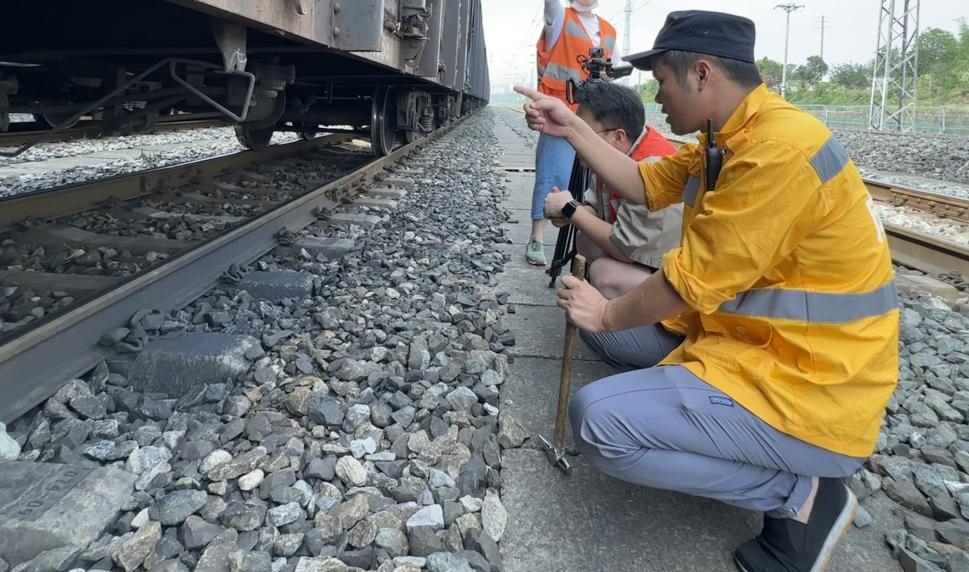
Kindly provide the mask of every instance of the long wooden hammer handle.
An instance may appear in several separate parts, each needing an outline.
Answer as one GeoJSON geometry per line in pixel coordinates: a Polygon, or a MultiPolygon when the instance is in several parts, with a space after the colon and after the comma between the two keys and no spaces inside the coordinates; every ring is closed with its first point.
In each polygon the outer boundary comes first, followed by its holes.
{"type": "MultiPolygon", "coordinates": [[[[577,329],[575,325],[567,320],[563,352],[557,415],[555,427],[554,442],[555,447],[560,451],[564,451],[565,430],[568,411],[573,364],[575,340],[577,329]]],[[[586,257],[577,254],[574,259],[572,270],[572,275],[581,280],[585,279],[587,264],[586,257]]]]}

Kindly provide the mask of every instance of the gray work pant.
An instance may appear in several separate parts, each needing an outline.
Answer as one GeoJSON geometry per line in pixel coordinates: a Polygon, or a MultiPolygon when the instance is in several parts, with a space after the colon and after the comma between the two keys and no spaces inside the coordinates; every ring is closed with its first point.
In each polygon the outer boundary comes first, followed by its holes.
{"type": "Polygon", "coordinates": [[[572,399],[569,413],[575,440],[582,455],[601,472],[635,484],[711,498],[746,509],[763,511],[776,518],[793,518],[809,496],[813,477],[845,477],[854,473],[865,460],[832,452],[778,431],[726,395],[681,366],[652,366],[678,345],[680,338],[657,325],[618,332],[581,334],[586,343],[610,363],[645,368],[614,375],[585,386],[572,399]]]}

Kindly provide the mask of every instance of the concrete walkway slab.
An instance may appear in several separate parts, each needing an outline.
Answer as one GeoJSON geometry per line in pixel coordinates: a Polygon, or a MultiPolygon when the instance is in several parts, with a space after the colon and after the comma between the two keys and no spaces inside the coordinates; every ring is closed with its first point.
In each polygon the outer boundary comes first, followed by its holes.
{"type": "MultiPolygon", "coordinates": [[[[513,268],[507,265],[506,271],[499,276],[499,283],[503,285],[501,290],[509,293],[509,303],[519,305],[556,306],[556,289],[548,288],[549,278],[544,272],[542,268],[528,265],[524,260],[523,252],[518,252],[516,258],[522,258],[521,267],[513,268]]],[[[546,247],[546,257],[551,260],[551,247],[546,247]]]]}
{"type": "MultiPolygon", "coordinates": [[[[561,360],[548,358],[516,358],[509,377],[502,387],[500,400],[502,413],[510,415],[523,425],[531,439],[530,447],[539,448],[538,434],[551,440],[554,433],[560,382],[561,360]]],[[[587,384],[619,372],[603,362],[578,360],[573,363],[573,373],[571,387],[571,395],[587,384]]],[[[566,430],[566,449],[572,452],[575,448],[570,429],[566,430]]]]}
{"type": "Polygon", "coordinates": [[[505,204],[506,208],[517,210],[531,210],[531,194],[534,183],[534,174],[530,173],[507,173],[506,176],[509,180],[508,187],[509,185],[510,195],[508,200],[505,204]]]}
{"type": "MultiPolygon", "coordinates": [[[[530,240],[531,232],[531,222],[526,213],[526,216],[521,217],[516,224],[508,229],[507,235],[511,240],[513,244],[525,245],[530,240]]],[[[546,223],[543,240],[546,245],[554,245],[558,235],[558,229],[549,224],[546,223]]]]}
{"type": "MultiPolygon", "coordinates": [[[[707,499],[637,486],[614,479],[596,471],[579,457],[575,459],[572,476],[565,476],[550,466],[543,452],[527,449],[505,452],[502,497],[506,507],[513,507],[500,547],[506,572],[568,572],[605,571],[616,572],[735,571],[731,553],[736,546],[759,533],[762,518],[757,514],[707,499]]],[[[828,572],[895,571],[901,568],[883,544],[881,531],[892,518],[889,499],[883,498],[868,504],[879,525],[861,529],[851,528],[827,567],[828,572]]]]}
{"type": "Polygon", "coordinates": [[[755,514],[705,499],[635,486],[607,477],[578,458],[571,476],[566,477],[549,465],[543,452],[521,449],[506,452],[502,473],[504,504],[511,508],[507,527],[501,542],[501,549],[506,572],[574,572],[597,571],[623,572],[722,571],[733,570],[730,554],[733,547],[755,535],[759,521],[755,514]]]}
{"type": "MultiPolygon", "coordinates": [[[[516,334],[517,344],[509,349],[508,353],[515,356],[561,359],[564,342],[565,326],[564,312],[556,306],[518,306],[515,314],[508,315],[505,319],[505,324],[516,334]]],[[[575,345],[575,359],[588,360],[598,361],[598,357],[577,337],[575,345]]]]}

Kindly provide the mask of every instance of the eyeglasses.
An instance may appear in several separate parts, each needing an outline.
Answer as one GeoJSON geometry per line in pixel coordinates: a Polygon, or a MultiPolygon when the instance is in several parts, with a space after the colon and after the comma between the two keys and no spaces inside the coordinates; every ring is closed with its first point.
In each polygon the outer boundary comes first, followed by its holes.
{"type": "Polygon", "coordinates": [[[623,129],[621,127],[617,127],[617,128],[606,129],[604,130],[596,131],[596,134],[602,134],[607,133],[621,129],[623,129]]]}

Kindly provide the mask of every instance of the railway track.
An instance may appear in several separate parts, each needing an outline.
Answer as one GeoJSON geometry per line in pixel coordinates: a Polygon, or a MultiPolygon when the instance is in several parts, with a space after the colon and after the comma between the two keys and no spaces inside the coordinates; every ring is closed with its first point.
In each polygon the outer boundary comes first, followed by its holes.
{"type": "MultiPolygon", "coordinates": [[[[898,264],[916,269],[933,275],[944,274],[955,271],[964,276],[969,276],[969,248],[963,245],[940,239],[927,234],[915,232],[895,224],[884,223],[893,257],[898,264]]],[[[940,194],[903,188],[865,178],[866,186],[875,201],[888,205],[904,207],[925,214],[969,224],[969,201],[940,194]]]]}
{"type": "MultiPolygon", "coordinates": [[[[330,216],[332,211],[361,191],[361,183],[450,129],[446,128],[405,146],[384,157],[375,158],[368,152],[355,154],[363,162],[296,196],[278,197],[256,209],[252,198],[239,198],[240,186],[227,183],[217,184],[214,198],[202,196],[185,185],[231,170],[239,170],[265,192],[269,183],[246,171],[251,165],[309,153],[312,160],[321,160],[321,153],[352,158],[354,153],[338,146],[352,138],[347,133],[252,151],[45,192],[38,192],[1,201],[0,238],[26,240],[51,247],[61,244],[91,248],[100,244],[115,253],[124,249],[141,254],[153,252],[162,259],[128,274],[122,273],[111,276],[0,270],[0,285],[5,288],[26,288],[76,296],[78,301],[0,337],[0,415],[0,420],[10,422],[51,395],[64,380],[79,376],[109,355],[113,348],[105,345],[105,333],[113,333],[112,342],[137,343],[133,332],[118,334],[120,327],[133,322],[132,317],[150,310],[171,311],[187,304],[215,285],[228,269],[246,265],[285,242],[292,233],[330,216]],[[55,217],[59,222],[72,213],[115,213],[120,201],[138,202],[148,199],[162,205],[189,204],[189,211],[175,216],[194,221],[213,221],[220,223],[202,240],[176,240],[146,236],[104,236],[85,232],[64,224],[46,222],[55,217]],[[44,222],[24,225],[24,219],[44,222]]],[[[138,207],[140,215],[155,219],[173,217],[161,209],[138,207]]]]}
{"type": "MultiPolygon", "coordinates": [[[[34,145],[41,143],[48,143],[101,137],[105,128],[96,121],[82,123],[69,129],[58,130],[30,128],[35,124],[13,124],[10,131],[0,133],[0,157],[13,157],[22,153],[34,145]]],[[[225,126],[225,122],[218,120],[192,120],[190,121],[161,121],[153,127],[137,134],[145,134],[175,131],[186,129],[195,129],[225,126]]]]}

